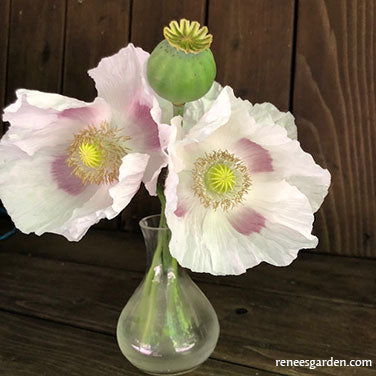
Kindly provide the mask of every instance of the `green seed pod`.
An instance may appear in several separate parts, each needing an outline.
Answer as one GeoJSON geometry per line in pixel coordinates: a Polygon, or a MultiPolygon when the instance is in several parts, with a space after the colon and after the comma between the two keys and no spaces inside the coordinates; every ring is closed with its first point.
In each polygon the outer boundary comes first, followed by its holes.
{"type": "Polygon", "coordinates": [[[216,66],[214,58],[210,48],[212,40],[212,35],[207,34],[208,30],[207,27],[200,28],[200,24],[196,21],[192,22],[182,19],[179,24],[175,21],[170,22],[169,27],[164,27],[164,32],[165,40],[159,43],[150,55],[147,66],[147,77],[150,85],[155,90],[157,94],[176,105],[180,105],[186,102],[197,100],[206,94],[213,84],[216,73],[216,66]]]}

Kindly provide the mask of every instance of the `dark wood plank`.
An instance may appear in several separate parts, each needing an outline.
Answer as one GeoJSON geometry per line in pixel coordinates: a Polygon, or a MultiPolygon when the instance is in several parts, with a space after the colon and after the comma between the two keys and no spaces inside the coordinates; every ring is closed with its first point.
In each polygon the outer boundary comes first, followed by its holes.
{"type": "Polygon", "coordinates": [[[304,149],[313,154],[318,162],[329,169],[332,174],[332,184],[330,193],[318,217],[316,228],[321,241],[320,251],[338,254],[376,257],[376,183],[375,176],[376,146],[376,95],[375,91],[376,41],[376,2],[364,0],[328,1],[305,0],[299,2],[296,60],[296,68],[293,111],[296,116],[300,138],[304,149]]]}
{"type": "Polygon", "coordinates": [[[140,219],[150,215],[156,214],[160,214],[161,210],[161,205],[159,200],[157,196],[150,196],[146,189],[143,183],[139,190],[133,198],[129,205],[125,208],[121,214],[121,228],[126,231],[135,233],[139,231],[139,223],[140,219]]]}
{"type": "MultiPolygon", "coordinates": [[[[356,258],[321,255],[310,252],[301,252],[298,258],[291,266],[284,268],[274,267],[264,263],[239,276],[216,277],[203,273],[194,274],[195,280],[238,287],[245,287],[265,291],[302,296],[309,296],[316,299],[323,299],[367,306],[376,306],[376,263],[369,260],[356,258]]],[[[108,231],[97,231],[91,230],[79,243],[69,242],[59,235],[46,234],[41,237],[17,233],[10,238],[1,242],[1,249],[5,252],[16,252],[49,258],[123,269],[142,272],[145,267],[145,249],[142,237],[127,233],[108,231]]],[[[1,231],[6,233],[11,227],[5,220],[1,231]]]]}
{"type": "Polygon", "coordinates": [[[149,52],[151,52],[155,47],[163,38],[163,27],[169,24],[169,22],[175,19],[178,20],[185,18],[191,20],[195,20],[203,24],[205,19],[205,12],[206,0],[160,0],[157,7],[154,0],[134,0],[133,5],[131,39],[134,44],[149,52]]]}
{"type": "Polygon", "coordinates": [[[50,92],[59,92],[61,83],[62,65],[65,10],[65,1],[55,0],[48,1],[40,0],[34,0],[31,7],[29,0],[12,0],[10,31],[7,85],[7,90],[6,99],[8,104],[15,99],[15,90],[19,88],[33,89],[50,92]]]}
{"type": "Polygon", "coordinates": [[[65,95],[76,97],[83,100],[93,100],[96,96],[95,86],[92,80],[87,74],[87,70],[96,66],[102,58],[114,54],[128,43],[129,25],[130,0],[124,0],[120,1],[116,0],[92,0],[88,1],[78,0],[68,0],[68,5],[65,56],[64,79],[63,90],[65,95]]]}
{"type": "MultiPolygon", "coordinates": [[[[8,48],[9,21],[10,11],[10,0],[4,0],[0,2],[0,23],[2,30],[0,37],[0,107],[2,108],[5,104],[6,77],[7,58],[8,48]]],[[[2,117],[0,117],[0,138],[3,133],[3,128],[2,117]]]]}
{"type": "MultiPolygon", "coordinates": [[[[131,35],[131,41],[137,46],[151,53],[155,47],[163,38],[163,27],[169,24],[170,20],[185,18],[198,21],[204,24],[206,0],[164,0],[158,1],[158,7],[154,0],[134,0],[133,5],[131,35]]],[[[140,219],[148,215],[160,213],[160,204],[158,198],[154,197],[150,197],[145,188],[143,186],[122,214],[122,227],[129,231],[138,231],[138,223],[140,219]]]]}
{"type": "MultiPolygon", "coordinates": [[[[45,234],[41,237],[34,235],[26,235],[18,232],[0,243],[0,250],[6,252],[15,252],[48,258],[52,258],[64,261],[70,261],[88,264],[110,266],[140,271],[144,270],[146,261],[145,256],[145,246],[140,234],[139,236],[125,232],[97,230],[91,229],[80,242],[69,242],[64,237],[52,234],[45,234]]],[[[3,224],[0,228],[0,233],[4,233],[10,230],[11,226],[8,221],[2,220],[3,224]]]]}
{"type": "Polygon", "coordinates": [[[54,376],[69,375],[124,375],[137,375],[141,374],[124,359],[119,352],[114,338],[110,336],[52,323],[45,321],[2,312],[0,312],[0,335],[2,344],[0,352],[0,373],[5,376],[44,375],[54,376]]]}
{"type": "MultiPolygon", "coordinates": [[[[2,342],[0,353],[0,373],[5,376],[35,376],[39,375],[58,376],[64,375],[77,376],[87,375],[98,376],[106,375],[119,376],[128,375],[135,376],[143,375],[124,358],[117,346],[115,338],[111,336],[87,331],[32,318],[0,312],[0,335],[2,342]]],[[[268,376],[273,374],[210,359],[191,375],[193,376],[216,375],[222,376],[229,375],[240,376],[253,375],[268,376]]]]}
{"type": "MultiPolygon", "coordinates": [[[[244,365],[290,375],[312,374],[317,375],[337,375],[354,374],[344,372],[343,368],[325,367],[313,371],[306,368],[287,369],[275,367],[275,359],[326,359],[332,356],[337,359],[376,359],[376,350],[374,346],[376,338],[376,307],[367,307],[263,291],[258,291],[248,287],[239,288],[200,283],[201,287],[212,303],[218,314],[221,326],[221,338],[212,358],[234,362],[244,365]]],[[[113,269],[67,263],[9,254],[2,254],[0,258],[0,308],[48,319],[105,333],[113,333],[121,309],[142,277],[142,273],[125,272],[113,269]]],[[[376,370],[358,368],[356,375],[375,375],[376,370]]],[[[374,285],[374,280],[370,280],[370,285],[374,285]]]]}
{"type": "Polygon", "coordinates": [[[227,84],[234,88],[236,94],[253,102],[271,102],[282,110],[287,110],[289,106],[290,76],[293,32],[294,0],[250,0],[246,1],[240,0],[216,0],[209,3],[209,29],[213,36],[213,51],[217,64],[217,80],[223,85],[227,84]]]}

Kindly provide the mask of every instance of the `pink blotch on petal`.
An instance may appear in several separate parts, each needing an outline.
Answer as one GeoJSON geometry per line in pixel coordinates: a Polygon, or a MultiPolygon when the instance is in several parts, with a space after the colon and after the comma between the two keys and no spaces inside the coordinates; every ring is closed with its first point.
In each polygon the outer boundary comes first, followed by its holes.
{"type": "Polygon", "coordinates": [[[246,138],[242,138],[234,144],[233,149],[234,147],[235,154],[245,162],[250,172],[272,172],[273,170],[272,159],[268,151],[261,146],[254,142],[246,138]]]}
{"type": "Polygon", "coordinates": [[[84,191],[86,186],[82,182],[79,178],[72,174],[72,170],[66,163],[66,156],[59,156],[52,162],[51,167],[51,171],[54,178],[59,188],[60,189],[73,196],[78,195],[84,191]]]}
{"type": "Polygon", "coordinates": [[[160,147],[160,144],[158,131],[158,127],[152,117],[150,112],[151,108],[136,101],[132,106],[131,109],[132,118],[134,119],[135,125],[138,128],[136,132],[143,135],[143,143],[145,148],[155,149],[160,147]]]}
{"type": "Polygon", "coordinates": [[[79,107],[77,108],[69,108],[64,110],[59,113],[58,117],[61,118],[67,118],[71,120],[75,120],[79,121],[83,123],[83,125],[94,125],[92,124],[91,124],[95,118],[96,113],[94,109],[89,107],[79,107]]]}
{"type": "Polygon", "coordinates": [[[174,214],[178,217],[182,217],[186,214],[187,210],[180,204],[178,203],[177,209],[174,212],[174,214]]]}
{"type": "Polygon", "coordinates": [[[265,218],[260,214],[251,208],[247,207],[242,207],[229,215],[228,220],[235,230],[244,235],[249,235],[253,233],[260,233],[261,229],[265,227],[265,218]]]}

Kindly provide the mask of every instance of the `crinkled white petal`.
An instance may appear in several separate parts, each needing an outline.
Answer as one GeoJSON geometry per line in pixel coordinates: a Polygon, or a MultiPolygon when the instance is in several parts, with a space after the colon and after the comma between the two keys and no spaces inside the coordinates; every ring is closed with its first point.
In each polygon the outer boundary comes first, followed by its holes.
{"type": "Polygon", "coordinates": [[[129,108],[124,120],[124,128],[130,137],[129,146],[133,152],[146,153],[150,156],[143,179],[144,184],[150,195],[156,195],[156,186],[159,175],[162,169],[168,165],[168,156],[165,150],[169,142],[170,132],[166,130],[170,127],[166,124],[162,123],[162,111],[156,98],[151,96],[148,100],[153,104],[147,105],[140,105],[141,101],[136,103],[129,108]]]}
{"type": "Polygon", "coordinates": [[[272,159],[273,172],[269,172],[273,178],[279,180],[284,179],[292,185],[296,186],[309,200],[314,212],[318,210],[327,194],[330,185],[331,177],[329,171],[316,164],[313,158],[310,154],[303,151],[299,142],[288,137],[286,130],[277,125],[265,125],[260,128],[255,128],[249,138],[261,146],[268,151],[272,159]]]}
{"type": "MultiPolygon", "coordinates": [[[[32,156],[16,157],[0,168],[0,198],[18,229],[26,233],[35,232],[38,236],[45,232],[49,232],[60,233],[58,229],[70,220],[75,209],[79,208],[95,194],[98,188],[97,186],[91,185],[77,195],[71,195],[60,189],[51,172],[53,162],[56,158],[53,149],[46,149],[36,153],[32,156]]],[[[14,147],[14,153],[19,153],[17,147],[14,147]]],[[[0,154],[3,153],[3,146],[0,146],[0,154]]],[[[7,151],[12,153],[8,147],[7,151]]]]}
{"type": "Polygon", "coordinates": [[[295,187],[284,181],[269,181],[262,178],[258,180],[256,178],[254,184],[245,204],[253,209],[265,218],[265,227],[259,232],[253,233],[247,236],[243,235],[240,238],[244,248],[252,246],[252,250],[255,257],[260,261],[264,261],[277,266],[285,266],[290,264],[297,256],[299,249],[315,248],[318,242],[317,238],[311,234],[314,218],[312,208],[307,198],[295,187]]]}
{"type": "Polygon", "coordinates": [[[23,232],[28,233],[34,232],[38,235],[48,232],[64,235],[70,241],[79,241],[91,226],[103,218],[112,219],[126,207],[139,188],[149,157],[148,155],[135,153],[126,155],[120,168],[119,181],[111,186],[90,184],[79,194],[70,194],[60,187],[52,171],[53,164],[61,150],[46,148],[30,156],[15,147],[0,145],[0,155],[7,152],[6,164],[0,164],[0,198],[17,227],[23,232]]]}
{"type": "Polygon", "coordinates": [[[207,211],[193,195],[190,178],[188,173],[183,173],[178,175],[171,169],[167,178],[165,192],[167,200],[166,213],[167,224],[171,230],[172,235],[170,243],[170,251],[173,257],[175,257],[181,265],[189,268],[194,271],[207,271],[212,269],[211,264],[212,259],[209,252],[203,252],[202,246],[203,224],[207,211]]]}
{"type": "MultiPolygon", "coordinates": [[[[229,95],[227,90],[223,90],[221,94],[206,113],[194,127],[190,129],[188,133],[183,129],[184,120],[181,116],[177,116],[171,119],[171,126],[175,130],[170,134],[173,135],[168,146],[169,164],[174,164],[174,169],[182,170],[184,168],[191,169],[198,157],[203,156],[208,149],[215,147],[215,142],[210,141],[212,135],[218,133],[229,120],[231,113],[231,107],[229,95]]],[[[230,135],[225,135],[228,142],[230,135]]],[[[244,114],[248,116],[246,111],[244,114]]],[[[234,140],[238,138],[236,136],[234,140]]]]}
{"type": "Polygon", "coordinates": [[[244,101],[235,97],[232,88],[227,86],[223,88],[218,96],[205,113],[200,118],[198,122],[186,131],[183,123],[183,131],[179,132],[177,139],[183,143],[202,142],[212,143],[215,148],[216,138],[220,144],[223,141],[230,145],[239,139],[250,134],[255,126],[260,127],[249,113],[249,105],[244,101]],[[230,124],[233,130],[230,134],[226,129],[227,124],[230,124]]]}
{"type": "Polygon", "coordinates": [[[167,222],[172,234],[170,244],[170,251],[172,256],[176,258],[180,265],[189,268],[193,271],[202,272],[202,271],[209,272],[213,270],[212,263],[212,256],[206,249],[202,240],[203,234],[203,224],[206,213],[201,206],[194,201],[195,205],[191,205],[189,210],[183,217],[179,217],[170,212],[166,212],[167,222]]]}
{"type": "MultiPolygon", "coordinates": [[[[159,108],[156,108],[154,104],[159,107],[158,102],[154,101],[153,108],[146,105],[141,105],[141,102],[137,100],[122,113],[118,111],[114,110],[112,124],[120,131],[122,135],[128,138],[127,145],[128,150],[132,153],[141,153],[150,155],[149,162],[144,175],[143,181],[150,195],[156,195],[156,183],[160,172],[163,167],[167,166],[168,161],[168,157],[165,150],[166,146],[161,145],[161,127],[168,125],[157,122],[153,119],[158,118],[159,108]]],[[[169,136],[165,132],[164,137],[169,136]]],[[[166,139],[162,142],[168,142],[166,139]]]]}
{"type": "Polygon", "coordinates": [[[169,125],[163,123],[159,123],[158,128],[160,148],[156,150],[149,152],[150,158],[147,166],[145,172],[143,180],[144,184],[150,195],[156,195],[156,188],[159,175],[162,169],[167,166],[169,162],[169,158],[166,150],[172,136],[173,131],[173,127],[169,125]]]}
{"type": "Polygon", "coordinates": [[[297,138],[297,128],[294,121],[294,116],[289,112],[283,112],[278,110],[273,104],[269,103],[264,103],[260,104],[254,104],[253,107],[250,103],[250,114],[255,118],[256,122],[265,125],[270,125],[277,124],[285,128],[289,137],[296,140],[297,138]]]}
{"type": "MultiPolygon", "coordinates": [[[[218,82],[214,82],[211,88],[205,96],[195,101],[189,102],[186,103],[184,109],[184,123],[183,127],[185,133],[189,131],[199,120],[208,110],[215,100],[216,100],[222,89],[222,87],[218,82]]],[[[173,107],[172,103],[164,99],[154,92],[152,88],[148,85],[147,85],[150,93],[158,99],[159,105],[162,110],[161,122],[169,124],[173,116],[173,107]]]]}
{"type": "Polygon", "coordinates": [[[274,175],[278,177],[283,177],[292,185],[296,186],[308,198],[314,213],[318,210],[322,204],[324,199],[328,193],[328,191],[331,181],[331,176],[328,170],[322,168],[315,162],[310,154],[303,151],[298,141],[293,140],[287,144],[282,144],[278,146],[274,146],[269,149],[271,155],[273,159],[273,166],[275,170],[274,175]]]}
{"type": "Polygon", "coordinates": [[[163,122],[161,109],[156,97],[147,83],[145,73],[145,63],[150,54],[130,44],[125,48],[121,49],[116,55],[102,59],[97,68],[92,69],[88,73],[94,79],[99,96],[105,98],[113,109],[113,124],[122,131],[123,136],[129,137],[128,146],[132,153],[146,153],[150,155],[149,162],[143,178],[145,186],[151,195],[156,195],[156,184],[161,169],[167,165],[167,155],[160,143],[159,134],[159,125],[163,122]]]}
{"type": "MultiPolygon", "coordinates": [[[[110,107],[103,98],[98,98],[91,104],[58,95],[21,90],[18,94],[19,98],[17,102],[6,109],[4,119],[11,122],[10,129],[0,142],[0,177],[1,183],[0,196],[17,226],[26,233],[34,232],[39,235],[45,232],[51,232],[64,235],[70,240],[80,240],[89,227],[103,218],[113,218],[127,205],[138,189],[143,177],[151,193],[155,187],[156,181],[161,168],[167,164],[167,156],[160,146],[158,125],[152,116],[150,110],[154,109],[154,116],[157,118],[159,105],[155,98],[147,96],[140,85],[141,77],[131,77],[131,82],[136,81],[133,92],[129,94],[129,102],[124,104],[121,116],[116,106],[110,107]],[[115,127],[126,136],[130,136],[134,143],[125,157],[119,171],[119,182],[111,185],[101,185],[91,184],[84,186],[65,163],[65,154],[76,133],[88,126],[99,125],[105,121],[115,127]],[[127,132],[133,124],[132,132],[127,132]],[[131,116],[133,121],[126,122],[131,116]],[[130,108],[134,111],[130,116],[130,108]],[[146,153],[136,153],[140,150],[146,153]],[[147,163],[153,157],[152,163],[147,163]]],[[[132,59],[137,60],[135,65],[143,63],[148,55],[136,49],[127,57],[128,63],[132,65],[132,59]]],[[[113,86],[114,101],[122,88],[113,86]]],[[[113,82],[115,86],[117,78],[113,76],[113,82]]],[[[108,61],[103,63],[109,69],[108,61]]]]}
{"type": "MultiPolygon", "coordinates": [[[[271,125],[276,124],[285,128],[290,138],[297,139],[297,128],[295,124],[294,117],[290,112],[285,112],[279,111],[272,103],[257,103],[253,105],[247,100],[236,99],[241,102],[249,109],[249,113],[260,125],[271,125]]],[[[224,88],[218,83],[214,82],[212,87],[204,97],[195,101],[186,103],[185,107],[183,128],[186,133],[199,122],[201,118],[209,109],[223,90],[232,90],[228,87],[224,88]]],[[[172,114],[172,107],[170,103],[158,98],[164,111],[167,113],[172,114]]],[[[236,96],[232,92],[233,100],[236,96]]]]}
{"type": "Polygon", "coordinates": [[[311,234],[314,217],[313,213],[321,204],[330,183],[330,174],[315,163],[312,157],[301,149],[299,143],[288,136],[288,129],[279,123],[290,116],[278,113],[266,105],[263,110],[272,112],[269,118],[270,122],[264,123],[250,113],[250,104],[235,97],[231,88],[224,88],[208,110],[187,133],[178,128],[182,120],[179,116],[172,119],[173,135],[168,146],[170,160],[165,192],[167,200],[166,209],[167,222],[172,231],[172,237],[170,246],[172,255],[184,266],[196,271],[218,274],[239,274],[263,261],[279,266],[288,265],[296,257],[299,250],[305,248],[315,248],[318,239],[311,234]],[[243,203],[245,211],[238,206],[224,214],[220,208],[216,211],[204,207],[194,195],[192,171],[196,159],[216,150],[227,150],[244,161],[247,166],[252,166],[250,173],[251,185],[243,203]],[[247,145],[253,149],[247,151],[247,145]],[[244,219],[238,215],[245,215],[244,219]]]}
{"type": "Polygon", "coordinates": [[[209,110],[211,106],[215,101],[221,92],[223,88],[218,82],[214,82],[211,88],[205,96],[195,101],[189,102],[185,104],[184,115],[183,117],[184,121],[184,130],[187,132],[194,126],[198,123],[202,116],[209,110]]]}
{"type": "Polygon", "coordinates": [[[18,100],[25,96],[29,104],[36,107],[43,109],[54,109],[58,111],[62,111],[68,108],[84,107],[87,103],[78,99],[64,96],[59,94],[43,92],[37,90],[19,89],[16,91],[17,101],[7,107],[6,111],[12,112],[16,112],[19,108],[22,102],[18,100]]]}
{"type": "MultiPolygon", "coordinates": [[[[276,123],[266,124],[257,122],[249,112],[249,106],[246,101],[242,101],[235,97],[231,89],[221,91],[221,96],[226,96],[231,103],[231,113],[227,121],[216,128],[205,127],[204,117],[187,135],[181,135],[183,139],[176,143],[175,148],[182,151],[176,154],[189,168],[200,154],[217,149],[233,151],[237,155],[234,146],[240,139],[245,138],[257,144],[267,151],[271,157],[273,170],[269,174],[276,180],[284,179],[296,187],[308,197],[314,212],[318,210],[327,194],[330,183],[330,173],[316,164],[311,155],[303,151],[299,142],[288,137],[287,130],[276,123]],[[191,134],[197,129],[197,134],[205,136],[192,137],[191,134]],[[181,145],[185,145],[183,149],[181,145]]],[[[216,108],[214,103],[209,111],[216,108]]]]}
{"type": "Polygon", "coordinates": [[[109,189],[109,193],[113,200],[112,209],[114,210],[114,214],[112,217],[116,216],[122,210],[125,208],[138,190],[144,175],[145,170],[149,160],[150,156],[146,154],[132,153],[125,156],[122,161],[122,164],[119,170],[119,182],[109,189]]]}
{"type": "MultiPolygon", "coordinates": [[[[239,240],[240,236],[229,224],[223,212],[208,211],[203,222],[202,244],[201,251],[210,256],[210,264],[200,266],[203,272],[207,271],[210,266],[209,273],[216,275],[229,275],[227,274],[237,275],[245,272],[247,268],[258,264],[259,260],[255,257],[254,253],[249,251],[245,253],[239,240]]],[[[198,265],[193,266],[197,267],[198,265]]]]}
{"type": "Polygon", "coordinates": [[[108,192],[108,187],[100,186],[90,198],[84,202],[82,206],[74,209],[71,218],[62,225],[52,232],[60,234],[64,236],[71,241],[79,241],[84,236],[91,226],[99,222],[101,219],[106,218],[111,219],[117,215],[112,207],[113,201],[108,192]]]}
{"type": "Polygon", "coordinates": [[[232,89],[228,87],[225,87],[218,96],[207,111],[200,118],[196,125],[190,127],[189,131],[186,135],[186,138],[195,140],[199,142],[207,137],[220,127],[228,122],[231,115],[231,110],[230,93],[232,89]]]}
{"type": "Polygon", "coordinates": [[[183,216],[178,216],[170,211],[166,211],[168,224],[172,231],[170,246],[171,253],[181,265],[197,272],[208,272],[215,275],[240,274],[263,261],[279,266],[289,265],[296,257],[300,249],[307,248],[314,248],[317,244],[317,238],[311,235],[313,219],[312,209],[307,199],[299,190],[283,181],[263,184],[259,182],[258,189],[253,192],[245,204],[265,217],[265,226],[260,230],[247,235],[239,233],[231,224],[227,217],[232,214],[204,208],[196,199],[185,197],[181,198],[187,210],[183,216]]]}
{"type": "Polygon", "coordinates": [[[101,60],[97,67],[88,71],[89,76],[93,78],[99,96],[103,98],[114,108],[119,111],[123,111],[126,106],[133,102],[133,97],[143,90],[143,67],[149,55],[148,53],[130,43],[128,46],[122,49],[117,53],[112,56],[104,58],[101,60]]]}
{"type": "MultiPolygon", "coordinates": [[[[174,154],[173,146],[176,139],[177,128],[175,124],[172,124],[170,127],[171,131],[170,140],[171,149],[169,146],[168,150],[169,154],[168,173],[165,183],[165,188],[164,192],[167,199],[166,202],[166,213],[172,213],[176,210],[177,206],[177,189],[179,182],[178,172],[179,172],[178,168],[175,166],[175,162],[176,158],[174,154]]],[[[177,119],[178,121],[181,119],[177,119]]]]}
{"type": "Polygon", "coordinates": [[[149,87],[149,91],[157,100],[161,111],[160,116],[160,122],[168,125],[173,117],[173,107],[172,103],[161,97],[156,93],[149,87]]]}
{"type": "Polygon", "coordinates": [[[64,144],[69,144],[73,139],[74,134],[87,126],[111,120],[111,112],[109,107],[104,100],[97,97],[93,103],[87,103],[55,94],[43,93],[37,91],[19,90],[17,93],[18,98],[16,102],[5,109],[3,117],[4,121],[10,122],[10,126],[8,130],[1,140],[2,144],[16,145],[21,149],[31,155],[40,149],[44,147],[56,146],[64,144]]]}
{"type": "Polygon", "coordinates": [[[234,254],[228,256],[232,260],[230,263],[223,248],[228,252],[232,249],[236,250],[237,245],[236,238],[232,235],[237,234],[230,225],[225,215],[220,211],[216,211],[206,209],[193,194],[192,185],[192,176],[188,171],[184,171],[179,174],[175,172],[173,164],[169,164],[169,174],[167,178],[165,192],[167,200],[166,209],[166,214],[167,222],[172,232],[170,244],[170,251],[173,257],[175,257],[182,266],[189,268],[193,271],[198,272],[207,272],[218,275],[225,274],[239,274],[245,271],[242,264],[237,266],[234,254]]]}

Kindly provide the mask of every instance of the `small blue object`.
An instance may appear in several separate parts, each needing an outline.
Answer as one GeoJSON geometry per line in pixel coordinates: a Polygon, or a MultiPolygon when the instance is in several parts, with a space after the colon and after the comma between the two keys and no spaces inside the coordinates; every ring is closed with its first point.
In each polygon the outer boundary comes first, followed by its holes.
{"type": "MultiPolygon", "coordinates": [[[[16,232],[16,228],[14,227],[12,230],[2,235],[0,235],[0,240],[4,240],[8,238],[16,232]]],[[[3,208],[0,208],[0,213],[2,214],[6,214],[7,216],[7,211],[3,208]]]]}
{"type": "Polygon", "coordinates": [[[13,228],[12,230],[0,236],[0,240],[4,240],[6,239],[12,235],[16,232],[16,228],[13,228]]]}

